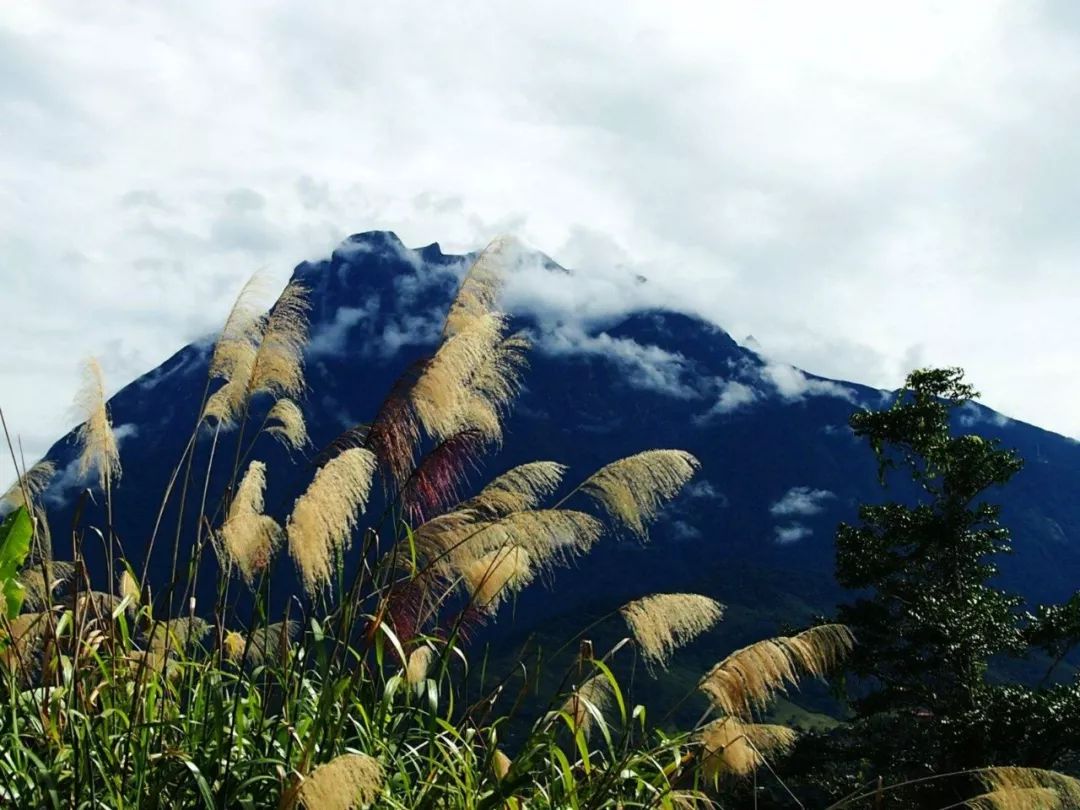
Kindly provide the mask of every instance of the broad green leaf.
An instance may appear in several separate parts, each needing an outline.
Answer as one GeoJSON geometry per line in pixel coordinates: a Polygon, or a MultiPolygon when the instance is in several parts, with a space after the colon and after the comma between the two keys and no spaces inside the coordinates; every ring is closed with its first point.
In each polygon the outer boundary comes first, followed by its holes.
{"type": "Polygon", "coordinates": [[[29,552],[33,529],[29,514],[24,507],[19,507],[0,524],[0,582],[2,586],[7,616],[11,618],[19,614],[24,596],[24,590],[17,580],[17,574],[29,552]]]}

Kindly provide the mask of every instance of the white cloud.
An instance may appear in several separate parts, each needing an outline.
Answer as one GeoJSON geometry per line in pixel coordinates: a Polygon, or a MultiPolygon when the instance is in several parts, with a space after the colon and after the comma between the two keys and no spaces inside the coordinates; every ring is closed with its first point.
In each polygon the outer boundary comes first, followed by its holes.
{"type": "Polygon", "coordinates": [[[1071,103],[1080,77],[1080,20],[1067,3],[1003,0],[882,4],[785,2],[660,4],[639,2],[443,5],[410,1],[376,6],[268,1],[258,11],[201,0],[179,5],[49,2],[11,4],[0,22],[0,153],[5,163],[0,193],[0,262],[10,338],[0,347],[4,413],[32,456],[70,426],[65,418],[82,354],[101,354],[114,388],[156,365],[188,340],[216,331],[243,279],[263,266],[282,280],[300,259],[325,257],[348,232],[394,228],[410,246],[438,240],[450,251],[474,250],[500,231],[513,231],[579,273],[563,285],[523,276],[520,296],[593,318],[647,302],[703,314],[737,335],[754,334],[775,359],[821,374],[895,389],[913,362],[964,365],[988,402],[1016,417],[1080,435],[1080,374],[1072,373],[1080,330],[1072,305],[1080,295],[1080,241],[1071,214],[1080,182],[1079,107],[1071,103]]]}
{"type": "Polygon", "coordinates": [[[378,315],[379,299],[372,296],[359,307],[340,306],[332,319],[315,328],[312,332],[308,346],[309,354],[315,356],[326,354],[338,354],[343,351],[350,332],[354,327],[363,322],[369,322],[378,315]]]}
{"type": "Polygon", "coordinates": [[[779,545],[787,545],[795,543],[808,537],[813,535],[813,530],[802,524],[795,523],[788,525],[775,527],[774,538],[774,542],[779,545]]]}
{"type": "Polygon", "coordinates": [[[835,494],[831,491],[803,486],[798,486],[790,489],[778,500],[771,505],[769,511],[775,517],[808,516],[819,514],[824,510],[823,502],[835,498],[835,494]]]}
{"type": "Polygon", "coordinates": [[[551,331],[542,332],[536,344],[537,349],[556,355],[563,354],[584,354],[604,357],[620,366],[627,382],[636,387],[661,393],[681,399],[691,399],[699,396],[699,392],[684,380],[687,376],[686,360],[681,354],[669,352],[654,345],[644,345],[628,338],[615,338],[604,332],[597,334],[587,334],[576,326],[566,325],[551,331]]]}
{"type": "Polygon", "coordinates": [[[719,380],[719,395],[711,407],[705,413],[695,417],[695,423],[700,424],[706,424],[716,417],[746,408],[759,400],[762,396],[760,392],[751,386],[736,380],[719,380]]]}
{"type": "Polygon", "coordinates": [[[789,401],[797,401],[809,396],[834,396],[854,402],[854,391],[848,387],[830,380],[812,379],[793,366],[780,363],[768,363],[761,368],[759,373],[762,380],[771,385],[782,398],[789,401]]]}
{"type": "MultiPolygon", "coordinates": [[[[79,473],[79,460],[76,458],[63,467],[51,480],[48,488],[43,495],[44,499],[57,505],[62,505],[71,494],[72,490],[85,487],[97,481],[97,473],[92,469],[83,474],[79,473]]],[[[126,440],[138,436],[138,426],[131,423],[115,425],[113,431],[120,451],[121,471],[123,466],[123,448],[126,440]]]]}
{"type": "Polygon", "coordinates": [[[992,411],[973,402],[969,402],[958,408],[958,420],[962,426],[970,428],[982,424],[987,424],[997,427],[1003,427],[1009,424],[1012,420],[1002,414],[992,411]]]}

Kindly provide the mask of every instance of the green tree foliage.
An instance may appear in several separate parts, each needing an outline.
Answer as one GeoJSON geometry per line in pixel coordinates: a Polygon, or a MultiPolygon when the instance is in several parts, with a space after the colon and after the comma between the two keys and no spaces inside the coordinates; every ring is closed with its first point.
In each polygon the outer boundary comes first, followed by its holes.
{"type": "MultiPolygon", "coordinates": [[[[816,755],[829,763],[839,789],[880,777],[888,784],[991,765],[1015,764],[1064,767],[1080,745],[1080,690],[1076,684],[1052,684],[1051,673],[1080,637],[1080,600],[1023,614],[1019,598],[993,585],[996,555],[1010,551],[1010,533],[999,521],[1000,507],[985,500],[991,489],[1006,484],[1023,466],[1017,454],[977,435],[953,433],[950,419],[956,409],[977,396],[959,368],[915,370],[889,408],[857,412],[850,420],[856,435],[868,440],[877,458],[882,485],[898,474],[914,485],[915,498],[861,507],[859,525],[841,524],[836,537],[838,583],[860,594],[840,610],[838,619],[852,628],[858,642],[846,668],[854,720],[822,744],[816,755]],[[1008,657],[1029,656],[1044,650],[1052,661],[1042,684],[1001,683],[994,675],[994,663],[1008,657]]],[[[964,798],[965,785],[936,779],[923,787],[888,794],[897,806],[940,806],[943,799],[964,798]]]]}

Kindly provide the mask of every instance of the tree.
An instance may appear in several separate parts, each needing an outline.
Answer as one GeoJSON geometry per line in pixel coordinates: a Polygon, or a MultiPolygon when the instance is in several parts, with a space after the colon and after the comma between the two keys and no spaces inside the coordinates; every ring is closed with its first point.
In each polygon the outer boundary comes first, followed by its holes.
{"type": "MultiPolygon", "coordinates": [[[[959,368],[915,370],[889,408],[859,411],[849,421],[856,435],[867,439],[876,456],[882,485],[888,484],[892,473],[901,473],[915,486],[913,499],[860,507],[860,525],[840,524],[836,538],[838,583],[859,593],[855,601],[840,608],[838,619],[852,628],[858,642],[846,669],[854,719],[825,743],[825,758],[846,759],[849,783],[879,777],[887,784],[996,764],[1058,765],[1080,746],[1080,691],[1075,684],[1026,686],[987,678],[993,661],[1000,656],[1027,656],[1037,646],[1061,661],[1080,636],[1080,604],[1040,608],[1036,615],[1021,613],[1021,599],[990,584],[997,571],[995,557],[1010,550],[1010,534],[999,522],[1000,507],[984,500],[989,490],[1006,484],[1023,466],[1018,454],[978,435],[952,433],[950,418],[955,409],[977,396],[959,368]]],[[[936,780],[894,799],[902,805],[941,806],[942,799],[964,799],[964,780],[936,780]]]]}

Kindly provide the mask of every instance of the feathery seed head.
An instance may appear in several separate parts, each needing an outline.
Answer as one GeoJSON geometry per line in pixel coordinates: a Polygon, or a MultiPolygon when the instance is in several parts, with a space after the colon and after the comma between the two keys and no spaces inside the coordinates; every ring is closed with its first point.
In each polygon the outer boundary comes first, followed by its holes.
{"type": "Polygon", "coordinates": [[[130,599],[130,604],[137,607],[140,603],[141,597],[141,589],[138,582],[129,570],[125,568],[120,575],[119,588],[118,587],[120,599],[130,599]]]}
{"type": "Polygon", "coordinates": [[[604,526],[588,513],[562,509],[529,510],[511,513],[495,520],[483,520],[472,510],[464,509],[440,516],[419,527],[414,535],[417,551],[429,561],[438,560],[441,565],[466,577],[474,563],[485,555],[511,548],[524,550],[529,568],[534,574],[547,571],[588,551],[601,535],[604,526]]]}
{"type": "Polygon", "coordinates": [[[546,461],[518,465],[492,480],[473,498],[462,504],[462,508],[472,509],[486,517],[497,518],[516,512],[535,508],[558,488],[567,469],[564,465],[546,461]]]}
{"type": "Polygon", "coordinates": [[[530,565],[528,552],[519,547],[509,547],[486,553],[469,564],[463,573],[476,607],[493,615],[506,595],[524,588],[531,581],[533,574],[530,565]]]}
{"type": "Polygon", "coordinates": [[[496,749],[493,755],[492,762],[492,767],[497,779],[501,781],[506,777],[510,770],[512,763],[509,757],[500,749],[496,749]]]}
{"type": "Polygon", "coordinates": [[[229,510],[229,517],[250,512],[260,513],[264,508],[264,492],[266,484],[266,466],[264,462],[256,460],[251,462],[237,489],[229,510]]]}
{"type": "Polygon", "coordinates": [[[228,518],[219,532],[221,542],[228,559],[236,565],[242,577],[249,586],[253,584],[257,574],[266,568],[281,543],[283,533],[279,524],[270,516],[252,512],[244,512],[228,518]]]}
{"type": "Polygon", "coordinates": [[[307,592],[312,595],[330,580],[333,559],[345,550],[357,523],[358,516],[366,506],[376,462],[374,454],[367,449],[355,448],[343,452],[319,469],[306,492],[297,499],[286,527],[290,552],[301,573],[307,592]]]}
{"type": "Polygon", "coordinates": [[[601,505],[610,516],[643,540],[648,538],[647,525],[655,516],[661,506],[676,495],[700,466],[694,455],[678,450],[649,450],[621,459],[605,466],[591,476],[581,487],[583,492],[601,505]]]}
{"type": "Polygon", "coordinates": [[[496,308],[498,295],[502,286],[502,266],[507,249],[512,241],[504,237],[493,240],[478,256],[466,274],[449,309],[444,328],[444,337],[450,337],[459,333],[470,326],[474,319],[492,311],[496,308]]]}
{"type": "Polygon", "coordinates": [[[704,596],[693,594],[656,594],[633,601],[621,608],[620,612],[638,643],[649,665],[665,668],[673,652],[716,624],[723,617],[723,606],[714,600],[704,596]]]}
{"type": "Polygon", "coordinates": [[[434,659],[434,650],[430,647],[425,645],[417,648],[409,654],[406,666],[406,681],[413,686],[419,686],[425,682],[431,664],[434,659]]]}
{"type": "Polygon", "coordinates": [[[246,644],[244,636],[240,633],[236,631],[228,631],[225,635],[222,642],[222,648],[226,659],[233,663],[237,663],[242,659],[246,644]]]}
{"type": "Polygon", "coordinates": [[[169,622],[159,622],[151,633],[148,646],[151,651],[159,656],[164,654],[167,649],[174,653],[183,652],[190,645],[199,645],[210,630],[209,624],[203,619],[199,617],[184,617],[173,619],[169,622]]]}
{"type": "Polygon", "coordinates": [[[1051,810],[1057,809],[1066,810],[1080,806],[1080,780],[1054,771],[1013,766],[987,768],[979,773],[978,777],[986,789],[986,793],[967,802],[966,806],[980,810],[1051,810]]]}
{"type": "Polygon", "coordinates": [[[287,448],[299,451],[309,443],[309,439],[306,425],[302,411],[292,399],[282,398],[277,400],[268,413],[266,432],[273,436],[287,448]]]}
{"type": "Polygon", "coordinates": [[[230,375],[224,384],[220,387],[207,399],[202,415],[203,419],[213,419],[223,428],[231,427],[242,417],[249,395],[249,384],[256,354],[256,346],[248,340],[232,342],[221,348],[221,354],[228,358],[228,371],[230,375]]]}
{"type": "Polygon", "coordinates": [[[272,660],[274,656],[283,656],[299,635],[300,625],[296,622],[291,620],[273,623],[263,627],[256,628],[250,635],[250,642],[248,649],[247,660],[252,666],[256,666],[268,660],[272,660]]]}
{"type": "Polygon", "coordinates": [[[793,637],[780,637],[756,642],[733,653],[712,668],[699,682],[699,687],[716,707],[731,717],[751,719],[755,710],[763,709],[777,693],[783,693],[791,685],[796,685],[804,672],[819,677],[837,663],[851,648],[854,638],[844,625],[822,625],[803,632],[793,637]]]}
{"type": "Polygon", "coordinates": [[[77,440],[81,448],[78,463],[79,476],[85,476],[92,470],[96,470],[102,490],[120,478],[121,470],[118,447],[111,423],[105,398],[103,378],[100,366],[96,360],[92,358],[86,362],[84,384],[77,398],[77,405],[84,415],[84,420],[77,430],[77,440]]]}
{"type": "Polygon", "coordinates": [[[765,756],[771,753],[784,753],[793,745],[797,735],[792,729],[781,725],[744,723],[733,717],[723,717],[705,726],[698,734],[698,739],[704,749],[702,760],[706,777],[714,781],[724,775],[743,777],[750,775],[765,762],[765,756]]]}
{"type": "Polygon", "coordinates": [[[303,392],[305,385],[303,370],[303,352],[308,338],[308,315],[310,308],[307,288],[297,282],[290,282],[283,291],[267,316],[252,368],[249,386],[249,393],[269,392],[277,396],[296,396],[303,392]]]}
{"type": "Polygon", "coordinates": [[[458,492],[483,449],[484,437],[474,431],[466,431],[452,436],[427,453],[410,476],[406,485],[400,492],[400,500],[412,522],[421,524],[429,516],[438,514],[458,500],[458,492]]]}
{"type": "Polygon", "coordinates": [[[256,574],[268,565],[282,538],[282,528],[270,517],[263,514],[266,467],[262,461],[253,461],[241,481],[229,510],[229,514],[219,533],[221,544],[228,559],[235,564],[248,584],[252,583],[256,574]]]}
{"type": "Polygon", "coordinates": [[[254,347],[259,341],[262,331],[262,300],[268,288],[267,277],[257,272],[247,281],[233,304],[213,351],[209,366],[209,378],[231,380],[242,377],[245,388],[250,372],[250,364],[254,356],[254,347]],[[246,364],[246,368],[238,368],[238,362],[246,364]]]}
{"type": "Polygon", "coordinates": [[[298,803],[308,810],[353,810],[373,803],[381,792],[384,779],[383,769],[376,759],[364,754],[348,753],[339,756],[329,762],[318,767],[302,782],[297,794],[298,803]]]}
{"type": "Polygon", "coordinates": [[[437,441],[442,441],[460,430],[469,412],[470,402],[484,396],[469,385],[478,371],[495,357],[505,326],[505,317],[497,313],[486,313],[473,319],[465,329],[447,338],[421,372],[410,392],[410,401],[420,423],[428,434],[437,441]]]}

